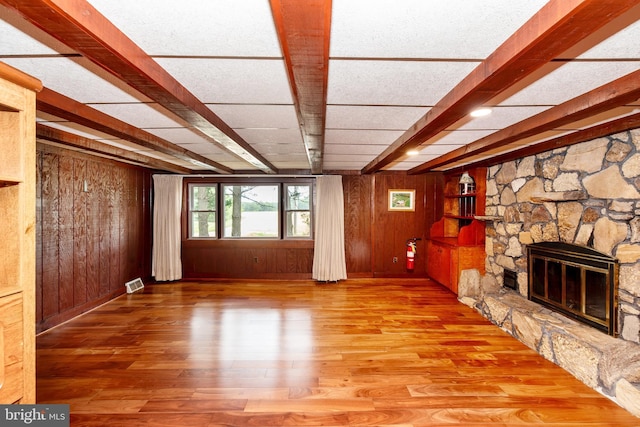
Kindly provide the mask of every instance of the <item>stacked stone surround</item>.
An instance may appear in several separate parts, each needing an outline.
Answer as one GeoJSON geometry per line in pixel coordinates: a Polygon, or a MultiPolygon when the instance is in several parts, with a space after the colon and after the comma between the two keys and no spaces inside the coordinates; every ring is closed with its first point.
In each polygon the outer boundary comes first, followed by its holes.
{"type": "Polygon", "coordinates": [[[494,323],[595,389],[610,397],[636,415],[640,417],[640,128],[550,151],[494,166],[488,169],[486,204],[486,275],[474,280],[475,271],[466,271],[459,294],[461,301],[477,309],[494,323]],[[617,258],[620,264],[619,287],[619,338],[614,338],[551,311],[527,300],[528,284],[526,245],[545,241],[560,241],[590,247],[617,258]],[[517,272],[518,289],[514,291],[502,287],[505,268],[517,272]]]}

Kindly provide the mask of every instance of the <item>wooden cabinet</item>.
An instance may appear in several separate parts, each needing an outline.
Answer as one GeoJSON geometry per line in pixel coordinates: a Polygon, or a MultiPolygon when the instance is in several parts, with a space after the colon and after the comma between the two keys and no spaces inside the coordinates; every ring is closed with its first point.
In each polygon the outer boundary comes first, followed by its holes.
{"type": "Polygon", "coordinates": [[[41,89],[40,82],[0,62],[0,237],[0,252],[0,335],[0,404],[20,403],[35,403],[35,161],[35,93],[41,89]]]}
{"type": "Polygon", "coordinates": [[[474,186],[461,186],[460,182],[461,174],[445,176],[444,195],[444,214],[442,218],[432,225],[427,243],[427,273],[429,277],[446,286],[457,294],[460,274],[465,269],[477,269],[484,274],[485,258],[485,234],[484,223],[475,219],[475,217],[484,215],[486,187],[486,168],[476,168],[468,171],[469,176],[473,178],[474,186]]]}

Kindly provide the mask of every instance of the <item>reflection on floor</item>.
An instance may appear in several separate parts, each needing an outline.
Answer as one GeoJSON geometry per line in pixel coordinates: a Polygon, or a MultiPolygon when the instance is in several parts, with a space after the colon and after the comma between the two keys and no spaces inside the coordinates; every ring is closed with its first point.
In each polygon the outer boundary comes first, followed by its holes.
{"type": "Polygon", "coordinates": [[[38,403],[70,403],[73,426],[293,426],[425,426],[460,425],[639,426],[639,420],[482,318],[478,313],[463,305],[446,289],[428,280],[356,279],[324,285],[309,281],[218,281],[147,285],[142,293],[128,294],[37,337],[38,403]]]}

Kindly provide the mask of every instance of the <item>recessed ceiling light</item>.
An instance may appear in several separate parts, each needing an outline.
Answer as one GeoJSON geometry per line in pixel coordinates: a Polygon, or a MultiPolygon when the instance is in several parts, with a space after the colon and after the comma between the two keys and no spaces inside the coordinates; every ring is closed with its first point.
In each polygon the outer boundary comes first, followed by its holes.
{"type": "Polygon", "coordinates": [[[473,117],[480,117],[489,115],[493,111],[489,108],[480,108],[471,112],[470,115],[473,117]]]}
{"type": "Polygon", "coordinates": [[[417,150],[410,150],[405,153],[410,156],[415,156],[419,154],[419,151],[417,150]]]}

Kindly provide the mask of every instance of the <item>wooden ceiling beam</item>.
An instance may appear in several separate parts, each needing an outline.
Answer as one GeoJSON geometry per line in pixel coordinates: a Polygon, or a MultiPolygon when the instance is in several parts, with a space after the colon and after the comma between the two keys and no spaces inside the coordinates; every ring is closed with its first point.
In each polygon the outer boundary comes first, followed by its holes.
{"type": "Polygon", "coordinates": [[[84,137],[47,126],[41,123],[36,123],[36,138],[42,140],[73,147],[85,151],[89,151],[95,154],[126,161],[141,166],[148,168],[183,174],[193,174],[193,170],[161,160],[93,140],[84,137]]]}
{"type": "Polygon", "coordinates": [[[249,144],[131,40],[87,2],[83,0],[0,0],[0,3],[14,9],[30,22],[78,52],[108,72],[114,75],[185,121],[211,140],[266,173],[277,173],[277,169],[249,144]]]}
{"type": "Polygon", "coordinates": [[[528,146],[496,156],[465,165],[465,169],[477,167],[487,167],[507,162],[563,147],[617,133],[635,129],[640,127],[640,113],[636,113],[631,115],[622,117],[565,135],[560,136],[534,145],[528,146]]]}
{"type": "Polygon", "coordinates": [[[409,129],[366,166],[361,170],[362,174],[375,172],[404,156],[406,151],[416,148],[470,113],[473,109],[494,98],[548,63],[553,59],[578,43],[592,33],[637,5],[637,1],[603,0],[551,0],[538,12],[457,85],[409,129]]]}
{"type": "Polygon", "coordinates": [[[317,174],[322,172],[324,146],[328,77],[329,45],[331,21],[331,0],[318,0],[310,2],[301,2],[297,0],[270,0],[271,8],[285,62],[301,132],[312,173],[317,174]]]}
{"type": "Polygon", "coordinates": [[[195,165],[202,166],[219,173],[228,174],[234,172],[225,166],[198,154],[163,139],[141,129],[133,126],[47,88],[43,88],[36,96],[36,109],[55,116],[119,138],[175,157],[195,165]]]}
{"type": "Polygon", "coordinates": [[[636,71],[584,94],[535,115],[441,156],[409,170],[409,174],[423,173],[494,149],[506,146],[514,142],[537,135],[549,130],[554,129],[635,101],[640,97],[640,71],[636,71]]]}

